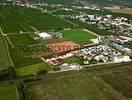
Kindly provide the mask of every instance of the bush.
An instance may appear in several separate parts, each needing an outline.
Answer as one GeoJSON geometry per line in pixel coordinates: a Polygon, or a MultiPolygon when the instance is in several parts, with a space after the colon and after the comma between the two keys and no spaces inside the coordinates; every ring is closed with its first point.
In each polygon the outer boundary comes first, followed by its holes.
{"type": "Polygon", "coordinates": [[[54,67],[53,69],[54,71],[58,71],[62,69],[59,67],[54,67]]]}
{"type": "Polygon", "coordinates": [[[4,70],[0,72],[0,81],[11,80],[16,78],[16,76],[15,71],[13,67],[10,67],[6,70],[4,70]]]}
{"type": "Polygon", "coordinates": [[[46,70],[42,70],[37,73],[39,75],[43,74],[47,74],[49,72],[46,70]]]}

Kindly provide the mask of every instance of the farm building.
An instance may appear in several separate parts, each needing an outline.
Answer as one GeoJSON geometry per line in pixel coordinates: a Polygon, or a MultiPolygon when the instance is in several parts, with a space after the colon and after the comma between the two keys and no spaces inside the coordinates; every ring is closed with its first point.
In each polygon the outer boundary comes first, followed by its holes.
{"type": "Polygon", "coordinates": [[[39,37],[43,39],[51,39],[53,37],[49,34],[44,32],[40,33],[39,32],[39,37]]]}
{"type": "Polygon", "coordinates": [[[69,51],[65,51],[63,52],[57,53],[54,55],[52,55],[42,56],[42,60],[46,62],[49,62],[55,65],[60,65],[64,63],[63,59],[73,56],[73,54],[69,51]]]}
{"type": "Polygon", "coordinates": [[[77,49],[81,48],[79,47],[81,46],[71,41],[65,41],[63,42],[55,43],[47,45],[48,48],[52,50],[55,54],[52,55],[42,56],[42,60],[46,62],[49,62],[55,65],[60,65],[64,63],[63,59],[73,56],[73,53],[70,51],[77,49]]]}

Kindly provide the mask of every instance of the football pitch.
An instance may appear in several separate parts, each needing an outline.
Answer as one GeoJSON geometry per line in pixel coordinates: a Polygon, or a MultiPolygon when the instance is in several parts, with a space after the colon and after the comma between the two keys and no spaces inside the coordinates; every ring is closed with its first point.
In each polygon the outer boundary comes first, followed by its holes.
{"type": "Polygon", "coordinates": [[[86,44],[91,43],[90,39],[92,39],[96,38],[96,36],[92,34],[81,29],[68,29],[70,30],[66,30],[58,31],[63,34],[64,39],[75,42],[76,43],[85,45],[83,44],[86,44]]]}

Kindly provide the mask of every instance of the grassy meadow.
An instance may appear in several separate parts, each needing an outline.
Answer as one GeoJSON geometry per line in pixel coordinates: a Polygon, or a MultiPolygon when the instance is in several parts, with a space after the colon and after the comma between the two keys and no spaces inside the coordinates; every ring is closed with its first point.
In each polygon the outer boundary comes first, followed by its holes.
{"type": "Polygon", "coordinates": [[[6,45],[5,40],[1,33],[0,34],[0,71],[6,69],[11,66],[11,63],[9,58],[8,51],[6,45]]]}
{"type": "Polygon", "coordinates": [[[34,64],[32,65],[19,68],[16,69],[16,75],[20,77],[22,76],[35,75],[36,75],[40,72],[44,70],[48,70],[47,71],[52,69],[54,66],[50,64],[42,62],[43,63],[34,64]]]}
{"type": "Polygon", "coordinates": [[[19,100],[19,93],[18,95],[17,87],[14,85],[6,83],[0,83],[0,100],[19,100]]]}
{"type": "Polygon", "coordinates": [[[131,72],[132,68],[131,69],[131,64],[127,65],[120,65],[116,64],[118,65],[114,65],[114,67],[105,67],[97,69],[95,68],[83,71],[77,71],[65,72],[53,74],[51,74],[44,76],[42,80],[37,82],[28,83],[27,86],[26,92],[27,94],[27,100],[54,100],[60,100],[61,97],[61,100],[127,100],[132,98],[131,91],[132,87],[131,86],[132,82],[131,81],[132,76],[131,72]]]}

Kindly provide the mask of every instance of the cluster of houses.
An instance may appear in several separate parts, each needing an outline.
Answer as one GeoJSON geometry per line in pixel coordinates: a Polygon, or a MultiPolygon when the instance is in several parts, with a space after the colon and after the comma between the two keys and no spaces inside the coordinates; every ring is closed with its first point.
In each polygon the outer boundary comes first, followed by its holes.
{"type": "Polygon", "coordinates": [[[73,51],[66,51],[54,54],[55,55],[51,54],[53,55],[42,56],[42,60],[45,62],[50,63],[56,66],[59,66],[62,70],[73,69],[71,70],[76,70],[82,68],[82,66],[80,64],[76,63],[77,64],[73,63],[74,64],[70,63],[70,64],[66,62],[65,63],[65,59],[68,59],[70,57],[75,56],[79,58],[83,58],[80,60],[83,60],[83,64],[86,65],[96,64],[105,63],[113,62],[117,63],[122,62],[126,62],[131,61],[131,60],[130,56],[126,55],[124,55],[115,49],[112,48],[106,45],[95,45],[97,46],[93,46],[87,47],[73,51]]]}
{"type": "Polygon", "coordinates": [[[115,62],[121,62],[130,61],[130,57],[129,56],[125,56],[121,54],[121,53],[110,47],[105,45],[96,45],[98,46],[89,47],[82,49],[76,52],[76,56],[81,57],[84,59],[84,64],[95,64],[100,63],[115,62]]]}
{"type": "Polygon", "coordinates": [[[132,50],[128,48],[118,44],[114,43],[113,44],[116,48],[117,49],[125,53],[130,54],[132,53],[132,50]]]}
{"type": "Polygon", "coordinates": [[[85,9],[94,10],[98,10],[96,11],[101,10],[102,10],[101,7],[97,6],[98,5],[94,5],[90,4],[92,5],[88,4],[90,5],[85,5],[81,7],[82,6],[72,6],[73,8],[78,9],[85,9]]]}
{"type": "Polygon", "coordinates": [[[132,38],[123,36],[110,35],[104,37],[112,42],[122,45],[128,42],[132,41],[132,38]]]}
{"type": "Polygon", "coordinates": [[[108,31],[119,35],[123,35],[132,37],[132,20],[128,19],[129,18],[120,17],[116,17],[116,18],[111,15],[98,15],[94,14],[96,15],[84,15],[82,16],[81,14],[79,20],[83,21],[89,24],[96,24],[100,29],[104,29],[108,31]]]}
{"type": "Polygon", "coordinates": [[[44,7],[47,7],[56,8],[64,6],[61,4],[51,4],[43,3],[37,2],[39,3],[28,2],[24,0],[23,1],[21,0],[8,0],[11,1],[13,4],[14,5],[25,7],[36,9],[41,10],[43,12],[47,12],[47,9],[44,9],[44,7]]]}
{"type": "Polygon", "coordinates": [[[100,29],[104,29],[115,34],[127,36],[132,37],[132,20],[129,19],[124,17],[115,17],[111,15],[105,15],[95,14],[91,15],[93,14],[88,14],[80,12],[80,14],[76,14],[64,15],[60,15],[58,16],[64,17],[68,17],[73,19],[77,19],[81,21],[85,22],[89,24],[93,24],[97,25],[100,29]]]}
{"type": "Polygon", "coordinates": [[[120,51],[125,52],[123,53],[131,54],[132,52],[131,48],[125,47],[125,43],[126,44],[132,41],[132,38],[130,37],[122,36],[118,36],[108,35],[110,36],[105,36],[105,37],[107,40],[108,41],[113,44],[114,47],[120,51]]]}
{"type": "MultiPolygon", "coordinates": [[[[84,65],[98,64],[100,63],[117,62],[124,62],[131,61],[131,59],[129,55],[125,55],[119,52],[120,51],[122,51],[128,54],[131,54],[132,52],[132,50],[123,46],[126,43],[130,41],[132,41],[132,38],[130,37],[124,36],[120,36],[114,35],[116,36],[111,35],[105,36],[103,37],[112,44],[115,48],[115,49],[106,45],[102,44],[102,45],[91,46],[82,48],[82,49],[78,46],[79,48],[76,50],[73,49],[75,48],[70,48],[70,50],[69,50],[65,48],[61,49],[62,48],[55,48],[58,47],[68,47],[66,46],[74,47],[78,45],[70,41],[65,41],[60,43],[56,43],[50,44],[46,47],[51,47],[53,48],[49,48],[54,52],[54,54],[45,56],[42,56],[42,60],[48,63],[50,63],[56,66],[59,66],[62,70],[71,69],[76,69],[76,70],[81,68],[81,65],[77,64],[79,63],[73,64],[69,64],[65,62],[65,59],[68,59],[68,57],[77,56],[75,57],[82,58],[83,61],[82,61],[84,65]]],[[[63,37],[63,35],[58,33],[51,33],[41,32],[43,33],[39,33],[38,36],[43,39],[50,39],[57,35],[55,34],[58,34],[63,37]]]]}

